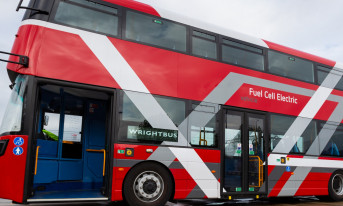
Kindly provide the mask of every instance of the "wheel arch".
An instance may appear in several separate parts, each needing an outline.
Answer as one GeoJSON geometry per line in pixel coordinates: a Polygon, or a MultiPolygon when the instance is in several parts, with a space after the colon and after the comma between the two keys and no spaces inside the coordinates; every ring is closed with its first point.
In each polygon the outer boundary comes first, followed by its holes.
{"type": "Polygon", "coordinates": [[[175,193],[175,180],[173,175],[169,168],[164,164],[160,162],[153,160],[149,160],[147,161],[143,161],[136,164],[129,169],[129,170],[126,174],[123,180],[122,189],[122,195],[125,200],[124,188],[124,184],[126,180],[129,173],[133,170],[139,166],[149,163],[151,163],[160,166],[166,170],[169,174],[171,178],[172,182],[173,189],[172,190],[172,194],[170,198],[171,201],[174,197],[175,193]]]}

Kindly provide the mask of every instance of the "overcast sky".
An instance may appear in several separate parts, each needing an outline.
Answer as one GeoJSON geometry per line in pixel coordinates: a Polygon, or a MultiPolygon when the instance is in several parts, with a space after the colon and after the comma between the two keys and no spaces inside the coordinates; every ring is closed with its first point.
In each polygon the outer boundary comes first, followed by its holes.
{"type": "MultiPolygon", "coordinates": [[[[212,24],[217,24],[224,27],[264,39],[313,54],[317,55],[343,63],[343,0],[139,0],[142,2],[172,10],[194,18],[197,18],[212,24]]],[[[0,0],[0,51],[10,51],[14,40],[15,35],[19,26],[23,15],[23,11],[17,12],[15,10],[19,0],[0,0]]],[[[2,117],[10,94],[9,83],[5,63],[0,63],[0,117],[2,117]]],[[[5,56],[0,55],[0,58],[5,56]]]]}

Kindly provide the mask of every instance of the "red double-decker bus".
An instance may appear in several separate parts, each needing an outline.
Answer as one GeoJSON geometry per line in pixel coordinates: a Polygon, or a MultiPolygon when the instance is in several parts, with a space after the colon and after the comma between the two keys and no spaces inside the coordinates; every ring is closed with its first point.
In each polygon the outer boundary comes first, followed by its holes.
{"type": "MultiPolygon", "coordinates": [[[[234,199],[238,197],[269,197],[314,195],[339,200],[343,200],[343,128],[342,123],[343,96],[342,65],[335,62],[273,43],[234,32],[225,28],[211,26],[193,19],[180,18],[172,12],[130,0],[31,0],[16,37],[7,66],[12,92],[0,130],[0,197],[22,203],[33,202],[94,200],[115,201],[125,200],[129,205],[162,205],[173,199],[213,198],[234,199]]],[[[20,3],[17,9],[23,9],[20,3]]]]}

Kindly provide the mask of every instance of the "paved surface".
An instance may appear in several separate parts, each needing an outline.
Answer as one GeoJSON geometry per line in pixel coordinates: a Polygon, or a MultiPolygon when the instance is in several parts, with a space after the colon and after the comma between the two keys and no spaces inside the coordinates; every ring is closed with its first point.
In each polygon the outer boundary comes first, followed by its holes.
{"type": "MultiPolygon", "coordinates": [[[[247,205],[264,206],[272,205],[275,206],[307,206],[311,205],[318,206],[342,206],[343,202],[327,202],[319,201],[318,199],[309,197],[310,198],[284,198],[278,199],[274,201],[266,200],[257,200],[259,201],[251,200],[242,200],[226,202],[220,201],[197,200],[189,201],[180,201],[172,203],[169,203],[165,206],[194,206],[192,205],[201,206],[218,206],[216,205],[223,206],[249,206],[247,205]]],[[[47,205],[56,206],[64,206],[68,205],[73,206],[125,206],[125,203],[118,203],[96,202],[87,203],[83,202],[77,203],[44,203],[30,204],[30,206],[43,206],[47,205]]],[[[7,200],[0,199],[0,206],[11,205],[18,205],[14,204],[7,200]]]]}

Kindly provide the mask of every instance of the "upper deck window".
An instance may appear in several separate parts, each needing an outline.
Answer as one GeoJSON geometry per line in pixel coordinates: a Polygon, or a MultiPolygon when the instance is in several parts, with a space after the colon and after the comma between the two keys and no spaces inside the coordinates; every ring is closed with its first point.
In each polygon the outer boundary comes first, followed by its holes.
{"type": "Polygon", "coordinates": [[[117,15],[118,11],[116,8],[109,7],[89,1],[83,0],[69,0],[67,1],[61,1],[54,17],[54,21],[75,27],[106,34],[114,36],[118,36],[118,19],[117,15]]]}
{"type": "Polygon", "coordinates": [[[177,51],[186,52],[187,29],[185,26],[178,24],[165,20],[150,16],[129,11],[127,11],[126,20],[126,24],[125,37],[130,40],[146,43],[158,46],[177,51]]]}
{"type": "Polygon", "coordinates": [[[194,31],[193,30],[192,45],[192,53],[195,55],[207,58],[213,59],[217,59],[217,52],[216,37],[213,35],[207,34],[202,32],[194,31]]]}
{"type": "Polygon", "coordinates": [[[300,58],[272,51],[269,51],[268,55],[269,65],[269,71],[272,73],[301,80],[304,81],[314,83],[314,70],[313,63],[309,61],[301,59],[300,58]]]}
{"type": "Polygon", "coordinates": [[[232,41],[224,39],[223,38],[222,53],[222,59],[223,61],[231,64],[240,65],[245,67],[252,68],[260,70],[264,70],[264,61],[263,50],[261,49],[246,45],[232,41]]]}
{"type": "MultiPolygon", "coordinates": [[[[318,82],[319,84],[323,84],[322,83],[330,72],[332,70],[326,67],[320,66],[317,67],[318,82]]],[[[335,88],[336,89],[343,90],[343,78],[341,78],[339,82],[337,84],[335,88]]]]}

